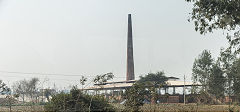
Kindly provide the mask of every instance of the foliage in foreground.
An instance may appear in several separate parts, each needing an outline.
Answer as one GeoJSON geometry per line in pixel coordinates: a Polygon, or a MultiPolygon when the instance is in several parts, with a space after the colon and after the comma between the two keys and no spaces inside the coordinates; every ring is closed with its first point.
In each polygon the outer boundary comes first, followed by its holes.
{"type": "Polygon", "coordinates": [[[22,101],[25,102],[25,97],[28,97],[26,96],[33,98],[33,97],[37,97],[37,86],[39,82],[39,79],[37,78],[32,78],[29,80],[24,80],[26,79],[18,81],[13,84],[13,88],[12,89],[15,94],[15,96],[20,97],[24,100],[22,101]]]}
{"type": "Polygon", "coordinates": [[[148,93],[145,89],[143,84],[141,83],[136,83],[130,88],[126,89],[125,96],[124,94],[126,101],[124,104],[125,108],[125,111],[136,112],[134,111],[139,111],[141,105],[142,106],[144,104],[144,102],[143,104],[145,98],[143,97],[148,93]]]}
{"type": "Polygon", "coordinates": [[[166,74],[162,71],[160,72],[152,73],[148,73],[147,75],[143,77],[141,76],[139,81],[138,82],[138,83],[142,83],[149,92],[150,94],[149,98],[151,98],[151,102],[152,104],[156,104],[157,102],[158,92],[157,94],[157,89],[162,87],[167,84],[166,83],[166,81],[169,79],[163,74],[166,74]]]}
{"type": "Polygon", "coordinates": [[[167,78],[166,76],[165,78],[164,72],[158,72],[156,73],[150,73],[145,76],[140,77],[140,80],[135,83],[131,88],[126,89],[125,96],[126,101],[124,105],[125,105],[125,111],[139,111],[140,107],[145,103],[143,102],[149,102],[151,99],[151,103],[154,104],[156,104],[158,95],[156,91],[157,91],[157,89],[166,84],[167,78]]]}
{"type": "Polygon", "coordinates": [[[202,34],[209,33],[207,32],[212,32],[215,30],[222,30],[227,33],[227,38],[231,47],[235,47],[238,54],[240,51],[240,5],[240,1],[238,0],[186,0],[186,1],[194,3],[193,4],[192,12],[190,14],[191,18],[188,19],[192,21],[193,21],[195,25],[195,30],[200,32],[202,34]]]}
{"type": "Polygon", "coordinates": [[[104,97],[99,95],[95,96],[87,95],[80,92],[82,91],[80,91],[75,88],[73,88],[69,94],[65,93],[61,93],[54,96],[53,97],[51,101],[45,106],[45,110],[48,111],[114,111],[113,107],[104,99],[104,97]]]}
{"type": "Polygon", "coordinates": [[[193,66],[192,72],[192,78],[195,83],[199,83],[203,85],[202,87],[199,87],[200,91],[196,89],[196,87],[191,91],[194,93],[198,93],[201,91],[207,92],[207,94],[208,94],[215,97],[215,99],[221,102],[225,101],[224,100],[224,96],[228,95],[229,96],[235,96],[234,101],[238,102],[239,104],[240,98],[240,88],[239,90],[240,83],[239,78],[240,80],[240,57],[236,55],[229,51],[221,51],[220,53],[220,57],[215,61],[212,57],[210,51],[204,50],[199,56],[199,57],[195,59],[193,66]]]}
{"type": "Polygon", "coordinates": [[[223,98],[224,98],[224,94],[226,86],[226,83],[227,77],[223,76],[225,72],[226,76],[229,76],[223,66],[225,64],[221,64],[224,62],[220,61],[225,57],[220,57],[216,62],[212,57],[210,51],[204,50],[203,51],[195,60],[193,65],[192,74],[192,78],[194,83],[199,83],[204,86],[200,87],[194,87],[192,90],[193,93],[196,93],[205,92],[211,96],[213,95],[213,96],[217,98],[214,98],[219,100],[223,98]],[[201,90],[200,91],[198,90],[197,89],[197,88],[201,90]]]}
{"type": "Polygon", "coordinates": [[[9,92],[10,90],[11,89],[7,87],[5,83],[1,80],[0,81],[0,94],[5,94],[9,92]]]}

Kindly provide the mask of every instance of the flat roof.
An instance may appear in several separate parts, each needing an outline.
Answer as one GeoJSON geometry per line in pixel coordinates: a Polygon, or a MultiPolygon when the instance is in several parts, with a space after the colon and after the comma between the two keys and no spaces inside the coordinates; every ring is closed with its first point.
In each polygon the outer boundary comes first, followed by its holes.
{"type": "MultiPolygon", "coordinates": [[[[125,89],[131,87],[136,81],[137,80],[132,80],[132,82],[124,81],[126,82],[122,81],[118,81],[121,83],[115,82],[110,82],[103,84],[99,85],[95,85],[91,87],[86,88],[83,90],[101,90],[116,89],[125,89]]],[[[195,84],[191,82],[186,82],[186,80],[184,85],[184,83],[184,81],[174,81],[170,80],[166,82],[167,84],[168,85],[162,87],[184,87],[185,84],[185,86],[200,86],[200,84],[195,84]]]]}
{"type": "MultiPolygon", "coordinates": [[[[123,81],[118,81],[106,82],[99,84],[93,84],[96,85],[103,85],[117,83],[134,83],[138,80],[130,80],[126,81],[127,80],[123,81]]],[[[167,77],[169,80],[172,79],[178,80],[180,78],[174,77],[167,77]]]]}
{"type": "Polygon", "coordinates": [[[105,82],[101,84],[93,84],[96,85],[103,85],[110,84],[123,83],[134,83],[138,80],[130,80],[126,81],[117,81],[113,82],[115,81],[109,82],[105,82]]]}

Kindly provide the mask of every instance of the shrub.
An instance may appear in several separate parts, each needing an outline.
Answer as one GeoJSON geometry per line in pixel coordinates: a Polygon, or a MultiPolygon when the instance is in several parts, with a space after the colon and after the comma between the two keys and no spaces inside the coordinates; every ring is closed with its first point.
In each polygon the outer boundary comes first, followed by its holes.
{"type": "Polygon", "coordinates": [[[126,89],[126,91],[124,95],[124,96],[126,100],[125,104],[124,102],[125,109],[124,111],[132,112],[136,112],[139,111],[141,105],[142,106],[144,103],[144,101],[147,94],[149,94],[145,89],[143,83],[136,83],[130,88],[126,89]]]}
{"type": "Polygon", "coordinates": [[[89,107],[90,109],[90,111],[114,111],[113,106],[112,106],[106,101],[104,97],[99,95],[93,96],[84,94],[80,91],[75,88],[73,88],[69,94],[65,93],[61,93],[54,96],[53,97],[51,101],[46,105],[45,106],[45,110],[48,111],[85,111],[89,111],[89,107]]]}

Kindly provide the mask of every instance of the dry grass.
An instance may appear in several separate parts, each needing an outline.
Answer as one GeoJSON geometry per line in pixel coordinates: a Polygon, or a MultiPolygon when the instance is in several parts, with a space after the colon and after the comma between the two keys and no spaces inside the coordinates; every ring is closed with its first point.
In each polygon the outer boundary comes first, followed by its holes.
{"type": "MultiPolygon", "coordinates": [[[[183,105],[185,104],[159,104],[155,105],[145,104],[145,105],[141,107],[141,111],[146,112],[228,112],[228,105],[203,105],[189,104],[183,105]]],[[[12,111],[15,112],[39,112],[44,111],[44,106],[12,106],[12,111]]],[[[112,104],[116,109],[117,107],[117,111],[123,111],[124,107],[123,105],[119,104],[112,104]]],[[[10,112],[9,107],[3,106],[0,107],[0,112],[10,112]]],[[[240,112],[240,106],[233,106],[232,104],[231,109],[235,112],[240,112]]]]}
{"type": "MultiPolygon", "coordinates": [[[[159,104],[155,105],[145,104],[145,105],[141,107],[141,111],[146,112],[228,112],[229,110],[228,105],[205,105],[189,104],[185,104],[187,105],[181,104],[159,104]]],[[[124,106],[120,104],[113,104],[114,107],[117,108],[117,111],[121,111],[124,110],[124,106]]],[[[235,106],[233,105],[230,107],[232,111],[236,112],[240,112],[240,106],[235,106]]]]}
{"type": "MultiPolygon", "coordinates": [[[[181,104],[165,104],[151,105],[147,104],[149,105],[145,105],[141,107],[141,110],[145,112],[155,112],[153,111],[158,112],[228,112],[229,110],[228,105],[205,105],[189,104],[185,104],[187,105],[181,104]]],[[[240,106],[233,106],[233,105],[229,108],[235,112],[238,112],[240,110],[240,106]]]]}
{"type": "MultiPolygon", "coordinates": [[[[44,106],[12,106],[12,110],[11,108],[12,112],[40,112],[44,111],[44,106]]],[[[10,112],[10,108],[7,106],[1,106],[0,108],[0,112],[10,112]]]]}

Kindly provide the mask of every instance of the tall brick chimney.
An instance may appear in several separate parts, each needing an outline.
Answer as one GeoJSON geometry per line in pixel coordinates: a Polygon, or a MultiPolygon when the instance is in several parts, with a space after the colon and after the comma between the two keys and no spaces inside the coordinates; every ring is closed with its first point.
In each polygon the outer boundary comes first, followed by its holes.
{"type": "Polygon", "coordinates": [[[128,14],[128,32],[127,39],[128,37],[127,42],[127,69],[126,78],[127,82],[129,80],[133,80],[135,79],[134,72],[134,66],[133,51],[133,47],[132,32],[132,25],[131,14],[128,14]]]}

